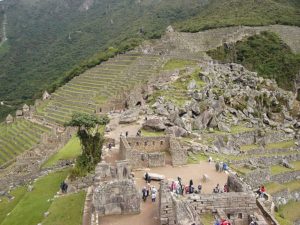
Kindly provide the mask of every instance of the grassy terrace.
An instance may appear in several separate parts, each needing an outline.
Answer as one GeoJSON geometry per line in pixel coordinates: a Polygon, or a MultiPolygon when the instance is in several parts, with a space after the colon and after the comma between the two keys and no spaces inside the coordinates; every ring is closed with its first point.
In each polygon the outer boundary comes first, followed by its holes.
{"type": "Polygon", "coordinates": [[[275,216],[278,222],[282,225],[293,225],[295,221],[300,219],[300,210],[296,210],[300,208],[300,202],[291,201],[286,204],[287,205],[281,206],[280,205],[278,212],[276,212],[275,216]]]}
{"type": "Polygon", "coordinates": [[[300,180],[293,180],[293,181],[281,184],[280,184],[276,182],[272,182],[265,185],[268,193],[273,194],[274,194],[281,191],[285,189],[288,189],[289,192],[294,192],[292,191],[300,190],[300,180]]]}
{"type": "Polygon", "coordinates": [[[165,133],[163,131],[159,132],[155,132],[149,131],[143,129],[141,130],[142,132],[142,136],[147,137],[152,137],[161,136],[165,136],[165,133]]]}
{"type": "Polygon", "coordinates": [[[81,147],[79,138],[77,136],[73,136],[66,145],[55,154],[51,157],[49,159],[42,167],[44,168],[49,167],[54,165],[60,160],[74,159],[75,158],[81,154],[81,147]]]}
{"type": "Polygon", "coordinates": [[[22,119],[18,119],[18,120],[11,124],[3,124],[5,123],[0,124],[0,166],[14,159],[18,155],[25,151],[30,149],[39,143],[42,134],[51,130],[45,127],[38,124],[33,123],[27,120],[22,119]]]}
{"type": "Polygon", "coordinates": [[[271,167],[271,174],[273,175],[289,172],[295,171],[299,171],[300,169],[300,161],[297,161],[289,163],[294,167],[294,169],[290,169],[285,167],[281,165],[275,165],[271,167]]]}
{"type": "Polygon", "coordinates": [[[153,75],[153,64],[158,61],[159,57],[155,56],[151,57],[144,55],[138,54],[135,56],[130,56],[124,55],[120,55],[89,70],[77,77],[76,77],[67,84],[59,89],[52,95],[52,99],[49,101],[40,105],[37,110],[38,114],[44,117],[50,121],[56,122],[61,124],[70,119],[73,113],[80,112],[94,113],[96,109],[96,105],[104,104],[111,97],[122,91],[127,90],[136,84],[147,80],[148,76],[153,75]]]}

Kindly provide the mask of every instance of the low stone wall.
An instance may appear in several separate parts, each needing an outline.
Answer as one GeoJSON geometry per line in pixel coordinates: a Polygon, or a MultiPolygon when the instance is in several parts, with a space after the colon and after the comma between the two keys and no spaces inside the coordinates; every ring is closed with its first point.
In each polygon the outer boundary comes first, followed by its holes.
{"type": "Polygon", "coordinates": [[[103,215],[126,214],[134,214],[140,212],[140,196],[138,191],[134,184],[133,180],[128,179],[124,180],[115,180],[101,183],[98,187],[95,188],[93,198],[93,204],[94,208],[98,213],[99,216],[103,215]]]}
{"type": "Polygon", "coordinates": [[[120,152],[121,158],[129,160],[131,165],[135,168],[148,167],[160,167],[165,166],[165,162],[166,152],[170,152],[173,166],[186,164],[187,160],[187,152],[174,137],[163,136],[161,137],[137,137],[131,138],[120,137],[120,152]]]}
{"type": "Polygon", "coordinates": [[[244,181],[254,189],[258,189],[261,185],[269,182],[272,180],[271,176],[271,172],[269,168],[265,169],[257,169],[251,172],[246,174],[245,176],[245,180],[244,181]]]}
{"type": "Polygon", "coordinates": [[[247,185],[243,182],[240,179],[240,178],[232,174],[231,173],[228,177],[227,182],[228,187],[230,192],[246,192],[248,189],[247,185]]]}
{"type": "Polygon", "coordinates": [[[300,171],[293,171],[289,172],[281,174],[272,175],[271,178],[272,181],[280,183],[285,183],[289,182],[293,180],[300,179],[300,171]]]}
{"type": "MultiPolygon", "coordinates": [[[[300,153],[296,153],[298,154],[284,155],[276,155],[269,157],[252,157],[251,160],[254,163],[263,165],[268,166],[275,165],[279,164],[282,160],[286,159],[288,161],[299,161],[300,159],[300,153]]],[[[242,160],[235,160],[229,161],[233,164],[238,166],[242,166],[248,163],[250,159],[246,159],[242,160]]]]}

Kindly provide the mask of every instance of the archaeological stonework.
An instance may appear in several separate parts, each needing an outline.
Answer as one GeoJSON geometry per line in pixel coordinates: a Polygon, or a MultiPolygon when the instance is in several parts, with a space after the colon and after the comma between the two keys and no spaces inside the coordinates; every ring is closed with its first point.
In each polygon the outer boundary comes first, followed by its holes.
{"type": "Polygon", "coordinates": [[[120,137],[120,152],[122,159],[129,160],[131,165],[135,168],[144,167],[158,167],[165,166],[166,162],[166,158],[169,153],[171,156],[171,162],[173,166],[181,165],[186,164],[187,160],[187,156],[186,151],[179,143],[174,137],[168,136],[164,136],[160,137],[120,137]]]}
{"type": "Polygon", "coordinates": [[[257,214],[258,208],[256,203],[256,199],[253,193],[249,192],[233,192],[213,194],[194,194],[186,196],[179,196],[169,190],[169,183],[166,181],[162,181],[160,188],[160,203],[159,207],[160,217],[160,225],[172,225],[176,224],[181,225],[196,225],[201,224],[201,215],[209,213],[220,219],[229,219],[236,225],[248,225],[250,220],[250,216],[255,215],[258,224],[267,224],[262,215],[257,214]]]}
{"type": "Polygon", "coordinates": [[[135,214],[140,212],[140,196],[138,191],[131,176],[131,171],[129,163],[126,161],[117,161],[115,166],[105,162],[100,162],[96,168],[95,181],[94,185],[92,201],[92,205],[94,213],[93,215],[97,214],[97,216],[111,215],[120,214],[135,214]]]}

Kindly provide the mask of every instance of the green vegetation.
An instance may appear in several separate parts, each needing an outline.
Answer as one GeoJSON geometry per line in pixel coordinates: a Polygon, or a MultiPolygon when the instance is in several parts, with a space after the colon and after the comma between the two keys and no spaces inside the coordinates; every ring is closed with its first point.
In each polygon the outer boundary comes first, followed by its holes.
{"type": "Polygon", "coordinates": [[[162,96],[168,101],[172,102],[179,107],[184,106],[185,102],[190,100],[190,98],[187,93],[189,83],[193,80],[196,82],[197,88],[197,89],[201,89],[205,84],[199,75],[200,75],[200,72],[201,71],[197,70],[190,74],[186,74],[182,71],[183,74],[176,80],[172,82],[169,84],[169,88],[166,90],[159,90],[155,92],[151,96],[148,100],[151,102],[149,103],[154,103],[158,97],[162,96]]]}
{"type": "Polygon", "coordinates": [[[298,180],[293,180],[293,181],[281,184],[276,182],[267,183],[265,186],[267,190],[268,193],[273,194],[283,190],[286,189],[290,192],[292,192],[296,190],[300,190],[300,181],[298,180]]]}
{"type": "Polygon", "coordinates": [[[200,218],[203,225],[209,225],[214,224],[215,220],[215,218],[213,214],[209,213],[204,213],[206,214],[201,214],[200,218]]]}
{"type": "Polygon", "coordinates": [[[236,167],[231,165],[231,168],[235,171],[240,175],[242,175],[242,176],[247,174],[251,172],[252,170],[247,167],[243,166],[244,167],[236,167]]]}
{"type": "Polygon", "coordinates": [[[141,135],[145,137],[152,137],[161,136],[165,136],[165,133],[162,131],[159,132],[149,131],[143,129],[140,131],[142,131],[141,135]]]}
{"type": "Polygon", "coordinates": [[[196,64],[196,62],[195,61],[187,60],[176,59],[172,59],[170,60],[164,65],[163,70],[167,70],[182,69],[186,68],[188,66],[195,66],[196,64]]]}
{"type": "MultiPolygon", "coordinates": [[[[32,99],[40,97],[44,90],[52,91],[78,74],[118,53],[131,49],[146,39],[153,38],[159,38],[167,26],[174,22],[183,20],[196,14],[202,7],[204,1],[189,0],[189,4],[181,0],[166,0],[158,2],[150,0],[142,1],[134,1],[130,0],[118,1],[103,0],[93,1],[89,9],[85,10],[81,1],[44,0],[46,1],[5,1],[8,6],[6,10],[7,20],[7,32],[8,40],[6,44],[9,48],[3,46],[0,56],[0,99],[7,101],[9,105],[16,107],[25,101],[32,103],[32,99]]],[[[4,112],[0,112],[0,115],[5,116],[4,112]]],[[[11,107],[11,112],[15,111],[11,107]]]]}
{"type": "Polygon", "coordinates": [[[82,151],[81,150],[80,141],[78,137],[77,136],[73,136],[65,146],[58,151],[58,152],[48,159],[48,161],[43,165],[44,169],[45,167],[49,167],[56,164],[59,160],[64,160],[73,159],[77,157],[81,154],[82,151]]]}
{"type": "Polygon", "coordinates": [[[13,123],[9,124],[1,123],[0,126],[0,166],[5,166],[10,164],[14,160],[16,156],[29,149],[30,149],[39,143],[41,135],[46,132],[46,133],[50,131],[50,129],[41,125],[36,124],[24,119],[19,119],[13,123]]]}
{"type": "Polygon", "coordinates": [[[291,201],[284,205],[280,206],[278,212],[276,212],[275,216],[278,221],[281,225],[293,225],[295,221],[300,219],[300,211],[298,210],[296,210],[300,208],[300,202],[291,201]]]}
{"type": "Polygon", "coordinates": [[[5,218],[6,218],[7,214],[11,212],[19,202],[25,194],[26,192],[26,187],[22,186],[22,187],[17,188],[12,191],[11,191],[10,195],[14,197],[14,199],[12,200],[10,200],[6,197],[2,197],[1,200],[2,200],[0,203],[0,225],[5,218]]]}
{"type": "Polygon", "coordinates": [[[196,32],[213,28],[225,27],[239,25],[258,26],[272,24],[285,24],[299,26],[300,24],[300,19],[299,14],[300,10],[299,3],[295,0],[262,0],[258,2],[255,0],[212,0],[208,5],[195,16],[192,18],[175,24],[176,28],[182,31],[189,32],[196,32]]]}
{"type": "Polygon", "coordinates": [[[240,147],[240,150],[243,151],[248,151],[256,149],[259,147],[257,144],[252,144],[250,145],[244,145],[240,147]]]}
{"type": "Polygon", "coordinates": [[[289,172],[293,171],[297,171],[300,170],[300,161],[296,161],[294,162],[290,162],[290,163],[293,167],[293,169],[290,169],[285,167],[281,165],[275,165],[271,167],[271,171],[272,175],[273,175],[289,172]]]}
{"type": "Polygon", "coordinates": [[[208,52],[209,55],[215,59],[225,62],[234,62],[242,64],[248,69],[252,71],[257,71],[259,75],[265,78],[275,79],[280,87],[291,91],[293,88],[295,77],[300,69],[300,54],[296,54],[292,53],[290,48],[280,40],[280,39],[276,34],[268,32],[262,32],[261,34],[250,37],[248,39],[238,42],[232,46],[228,47],[223,46],[208,52]]]}
{"type": "Polygon", "coordinates": [[[60,198],[55,199],[48,211],[50,212],[49,216],[41,223],[44,225],[81,225],[82,223],[82,219],[85,197],[86,193],[82,190],[81,192],[60,197],[60,198]]]}
{"type": "Polygon", "coordinates": [[[109,121],[109,117],[105,116],[99,118],[94,115],[87,114],[81,113],[77,113],[72,116],[71,121],[64,125],[67,126],[77,127],[77,135],[80,141],[82,148],[82,154],[77,157],[75,168],[71,171],[71,179],[77,176],[83,176],[95,169],[96,164],[100,161],[102,152],[102,148],[104,141],[103,133],[99,132],[99,125],[106,125],[109,121]]]}
{"type": "Polygon", "coordinates": [[[269,150],[274,149],[281,149],[290,148],[295,146],[295,142],[294,140],[290,140],[288,141],[278,142],[267,144],[265,147],[265,149],[269,150]]]}
{"type": "Polygon", "coordinates": [[[190,155],[188,158],[188,162],[189,164],[198,163],[202,161],[206,161],[208,160],[208,156],[202,153],[198,153],[200,154],[191,155],[193,156],[190,155]]]}
{"type": "Polygon", "coordinates": [[[27,192],[13,209],[9,215],[5,218],[1,225],[19,225],[20,223],[23,225],[28,225],[37,224],[41,222],[44,218],[44,214],[49,208],[51,204],[51,200],[59,189],[61,182],[66,178],[68,171],[60,171],[48,175],[39,179],[34,183],[34,187],[32,192],[27,192]]]}

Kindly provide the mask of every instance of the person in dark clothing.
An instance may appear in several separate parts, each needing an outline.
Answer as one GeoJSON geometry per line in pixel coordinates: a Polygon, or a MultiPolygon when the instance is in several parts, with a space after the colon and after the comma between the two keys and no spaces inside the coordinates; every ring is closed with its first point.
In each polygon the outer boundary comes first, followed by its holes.
{"type": "Polygon", "coordinates": [[[127,130],[125,133],[126,137],[128,137],[129,132],[127,130]]]}
{"type": "Polygon", "coordinates": [[[142,190],[142,198],[144,202],[146,201],[147,197],[148,196],[146,187],[145,186],[142,190]]]}
{"type": "Polygon", "coordinates": [[[68,188],[67,182],[66,184],[65,181],[63,181],[60,186],[62,193],[66,193],[68,188]]]}

